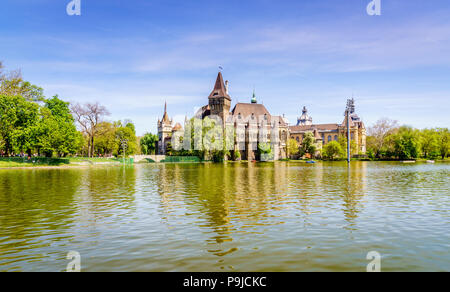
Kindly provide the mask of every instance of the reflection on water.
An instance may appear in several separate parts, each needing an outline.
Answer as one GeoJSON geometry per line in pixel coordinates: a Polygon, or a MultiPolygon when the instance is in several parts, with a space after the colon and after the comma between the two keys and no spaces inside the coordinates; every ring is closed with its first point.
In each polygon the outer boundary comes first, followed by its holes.
{"type": "Polygon", "coordinates": [[[449,243],[449,178],[450,164],[428,164],[404,165],[399,163],[355,162],[350,167],[340,162],[309,165],[293,162],[275,163],[169,164],[137,165],[133,167],[95,167],[91,168],[0,170],[0,271],[64,271],[68,261],[65,257],[72,250],[80,252],[82,271],[365,271],[367,252],[374,250],[382,253],[382,270],[418,271],[423,270],[450,270],[449,243]]]}

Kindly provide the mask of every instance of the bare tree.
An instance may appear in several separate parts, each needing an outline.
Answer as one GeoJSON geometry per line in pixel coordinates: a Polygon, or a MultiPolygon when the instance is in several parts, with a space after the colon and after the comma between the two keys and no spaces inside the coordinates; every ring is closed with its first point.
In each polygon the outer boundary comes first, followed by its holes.
{"type": "Polygon", "coordinates": [[[399,126],[398,122],[396,120],[392,120],[387,118],[380,118],[373,126],[369,127],[367,132],[369,136],[373,137],[373,140],[375,148],[379,150],[383,148],[387,136],[395,131],[399,126]]]}
{"type": "Polygon", "coordinates": [[[71,109],[75,118],[79,125],[83,133],[87,134],[88,140],[88,156],[93,158],[94,152],[94,146],[95,138],[98,132],[98,125],[102,122],[104,117],[110,115],[109,111],[103,106],[97,102],[95,103],[87,103],[83,105],[77,104],[73,105],[71,109]]]}

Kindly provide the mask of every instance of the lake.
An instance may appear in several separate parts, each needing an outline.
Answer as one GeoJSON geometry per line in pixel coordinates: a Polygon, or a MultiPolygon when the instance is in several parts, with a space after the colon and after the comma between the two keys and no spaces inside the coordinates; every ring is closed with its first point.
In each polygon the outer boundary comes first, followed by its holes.
{"type": "Polygon", "coordinates": [[[450,271],[450,163],[428,163],[404,164],[397,162],[352,162],[349,168],[345,162],[322,162],[310,165],[298,162],[277,162],[273,163],[177,164],[147,164],[124,167],[114,166],[43,169],[0,169],[0,271],[65,271],[70,260],[65,258],[70,250],[81,254],[81,271],[366,271],[368,252],[375,251],[381,254],[381,271],[450,271]]]}

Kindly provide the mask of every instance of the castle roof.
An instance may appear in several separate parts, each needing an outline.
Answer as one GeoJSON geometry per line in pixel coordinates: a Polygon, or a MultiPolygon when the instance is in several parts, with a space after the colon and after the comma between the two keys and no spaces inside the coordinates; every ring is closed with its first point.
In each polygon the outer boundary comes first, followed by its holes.
{"type": "Polygon", "coordinates": [[[228,94],[226,89],[225,84],[223,80],[222,74],[223,73],[219,72],[217,77],[215,85],[213,90],[210,94],[208,98],[224,97],[230,100],[231,100],[231,98],[228,94]]]}
{"type": "Polygon", "coordinates": [[[179,123],[175,123],[177,124],[173,127],[172,131],[177,131],[182,129],[182,125],[179,123]]]}
{"type": "Polygon", "coordinates": [[[162,122],[167,123],[167,124],[171,123],[171,122],[167,113],[167,102],[165,102],[164,112],[162,120],[162,122]]]}
{"type": "Polygon", "coordinates": [[[316,128],[319,132],[324,131],[337,131],[339,127],[339,124],[318,124],[314,125],[310,125],[296,126],[291,126],[290,128],[291,132],[301,132],[314,131],[316,128]]]}

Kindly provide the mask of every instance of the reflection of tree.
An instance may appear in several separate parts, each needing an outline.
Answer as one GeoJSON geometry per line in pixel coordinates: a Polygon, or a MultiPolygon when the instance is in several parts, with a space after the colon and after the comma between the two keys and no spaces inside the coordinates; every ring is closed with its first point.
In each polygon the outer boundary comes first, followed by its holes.
{"type": "Polygon", "coordinates": [[[107,210],[112,209],[121,210],[124,212],[131,214],[135,208],[134,206],[135,200],[134,195],[136,191],[136,169],[133,167],[123,167],[90,168],[84,171],[81,180],[81,187],[78,192],[78,201],[81,220],[90,222],[95,225],[95,221],[102,218],[107,217],[112,215],[107,210]]]}
{"type": "MultiPolygon", "coordinates": [[[[74,223],[74,215],[76,211],[74,207],[75,195],[80,183],[81,172],[68,170],[33,170],[0,170],[0,207],[1,211],[0,218],[0,246],[0,259],[9,259],[13,262],[24,260],[32,261],[45,257],[45,253],[36,252],[31,255],[26,255],[26,250],[31,246],[36,249],[48,247],[48,240],[55,234],[54,238],[59,241],[70,237],[64,233],[66,228],[74,223]]],[[[9,265],[7,261],[0,265],[9,265]]]]}

